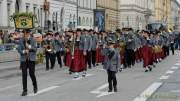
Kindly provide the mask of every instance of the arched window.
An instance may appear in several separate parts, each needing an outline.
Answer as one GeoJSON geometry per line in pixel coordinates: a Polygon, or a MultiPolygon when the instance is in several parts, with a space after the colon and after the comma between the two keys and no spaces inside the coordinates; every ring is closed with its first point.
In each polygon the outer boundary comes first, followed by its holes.
{"type": "Polygon", "coordinates": [[[83,17],[82,21],[82,25],[85,25],[85,17],[83,17]]]}
{"type": "Polygon", "coordinates": [[[81,26],[81,17],[79,17],[78,20],[78,25],[81,26]]]}
{"type": "Polygon", "coordinates": [[[73,22],[75,22],[75,13],[73,16],[73,22]]]}
{"type": "Polygon", "coordinates": [[[89,18],[87,16],[86,21],[86,25],[89,26],[89,18]]]}
{"type": "Polygon", "coordinates": [[[90,20],[90,26],[93,26],[93,22],[91,17],[90,20]]]}
{"type": "Polygon", "coordinates": [[[69,18],[69,22],[72,22],[72,14],[70,14],[69,18]]]}
{"type": "Polygon", "coordinates": [[[137,29],[139,29],[139,15],[138,17],[137,15],[136,20],[137,29]]]}

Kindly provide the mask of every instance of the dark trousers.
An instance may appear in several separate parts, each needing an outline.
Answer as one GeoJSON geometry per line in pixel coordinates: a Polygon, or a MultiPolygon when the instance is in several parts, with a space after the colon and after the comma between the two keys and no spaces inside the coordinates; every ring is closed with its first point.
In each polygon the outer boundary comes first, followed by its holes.
{"type": "Polygon", "coordinates": [[[134,50],[130,49],[126,49],[125,52],[125,67],[131,67],[131,65],[134,65],[135,61],[135,59],[134,50]]]}
{"type": "Polygon", "coordinates": [[[60,66],[61,68],[62,66],[62,61],[61,57],[62,55],[60,51],[55,53],[57,54],[56,55],[58,63],[60,66]]]}
{"type": "Polygon", "coordinates": [[[112,90],[113,86],[115,90],[116,88],[117,90],[117,85],[116,72],[108,70],[107,72],[108,74],[108,80],[109,86],[109,90],[112,90]]]}
{"type": "Polygon", "coordinates": [[[46,70],[49,70],[49,60],[51,64],[51,69],[53,69],[55,65],[55,55],[56,54],[47,52],[45,53],[46,57],[46,70]]]}
{"type": "Polygon", "coordinates": [[[173,56],[174,54],[174,43],[171,43],[170,46],[173,56]]]}
{"type": "Polygon", "coordinates": [[[25,62],[21,62],[22,75],[23,89],[24,92],[27,92],[27,69],[29,69],[29,74],[32,81],[32,82],[34,89],[37,89],[37,83],[35,73],[35,62],[33,61],[27,61],[25,62]]]}
{"type": "Polygon", "coordinates": [[[164,54],[165,56],[169,56],[169,46],[163,46],[164,54]]]}
{"type": "Polygon", "coordinates": [[[96,64],[96,50],[92,50],[92,63],[94,67],[96,64]]]}
{"type": "Polygon", "coordinates": [[[86,60],[86,62],[84,63],[88,64],[89,68],[91,68],[91,58],[92,56],[91,51],[87,51],[86,60]]]}

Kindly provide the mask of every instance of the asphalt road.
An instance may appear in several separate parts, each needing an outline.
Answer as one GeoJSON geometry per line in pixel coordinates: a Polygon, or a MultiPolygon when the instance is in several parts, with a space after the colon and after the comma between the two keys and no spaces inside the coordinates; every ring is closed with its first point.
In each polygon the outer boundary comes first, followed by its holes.
{"type": "Polygon", "coordinates": [[[106,71],[103,70],[101,65],[88,71],[87,77],[84,78],[82,77],[78,79],[74,79],[73,76],[68,74],[68,70],[65,66],[63,69],[58,68],[58,66],[53,70],[49,71],[45,71],[45,65],[38,65],[36,68],[36,72],[38,84],[39,92],[34,95],[32,86],[30,78],[28,78],[28,97],[21,97],[20,95],[22,91],[21,76],[21,72],[18,68],[18,62],[12,64],[12,68],[10,68],[10,63],[0,65],[2,67],[5,69],[0,69],[0,101],[116,101],[114,100],[121,101],[176,101],[180,101],[180,51],[176,51],[176,55],[173,56],[171,55],[160,63],[156,65],[152,72],[145,73],[141,63],[136,64],[133,68],[124,70],[123,72],[117,74],[118,84],[118,93],[107,93],[108,89],[107,80],[107,76],[106,71]],[[7,69],[5,68],[7,64],[7,69]]]}

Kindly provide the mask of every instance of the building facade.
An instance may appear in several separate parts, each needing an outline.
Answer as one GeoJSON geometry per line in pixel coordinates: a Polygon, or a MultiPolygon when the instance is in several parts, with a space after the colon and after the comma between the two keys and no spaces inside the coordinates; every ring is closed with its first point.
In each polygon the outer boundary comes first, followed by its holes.
{"type": "Polygon", "coordinates": [[[38,27],[43,27],[44,22],[43,19],[44,15],[43,17],[43,3],[44,5],[43,1],[45,0],[1,0],[0,3],[0,11],[1,15],[0,20],[0,30],[2,30],[9,33],[14,31],[14,23],[12,20],[11,22],[9,17],[15,13],[16,12],[31,12],[37,16],[36,22],[35,26],[38,27]]]}
{"type": "Polygon", "coordinates": [[[78,27],[80,28],[93,29],[94,25],[94,9],[96,9],[96,0],[78,0],[78,27]]]}
{"type": "Polygon", "coordinates": [[[14,11],[15,13],[15,1],[13,0],[0,0],[0,15],[1,13],[0,22],[0,30],[4,32],[5,33],[9,32],[8,31],[13,29],[14,28],[13,25],[8,16],[12,15],[13,13],[14,11]]]}
{"type": "Polygon", "coordinates": [[[152,19],[153,15],[153,11],[152,13],[153,6],[153,2],[154,4],[153,0],[120,0],[120,20],[121,28],[126,27],[130,27],[136,30],[146,29],[145,28],[146,24],[150,22],[153,18],[152,19]]]}
{"type": "Polygon", "coordinates": [[[105,12],[105,30],[114,30],[119,27],[119,12],[120,14],[119,9],[119,2],[121,1],[117,0],[97,0],[97,9],[104,10],[105,12]]]}
{"type": "Polygon", "coordinates": [[[155,21],[167,23],[168,25],[169,26],[171,22],[170,16],[172,15],[170,15],[171,9],[171,0],[155,0],[155,21]]]}
{"type": "Polygon", "coordinates": [[[65,29],[81,27],[79,28],[86,28],[88,29],[93,28],[94,22],[94,14],[93,12],[95,8],[96,10],[96,0],[0,0],[0,14],[4,17],[0,17],[0,30],[4,30],[9,31],[11,30],[14,31],[14,24],[13,22],[9,20],[9,16],[16,12],[33,12],[37,17],[36,21],[35,22],[35,27],[40,30],[45,31],[49,30],[56,31],[64,31],[65,29]],[[45,11],[44,9],[44,5],[46,1],[48,4],[48,11],[45,11]]]}
{"type": "Polygon", "coordinates": [[[175,0],[171,0],[171,9],[170,18],[169,16],[171,23],[170,21],[170,25],[172,26],[172,28],[178,31],[180,31],[180,7],[179,3],[175,0]]]}

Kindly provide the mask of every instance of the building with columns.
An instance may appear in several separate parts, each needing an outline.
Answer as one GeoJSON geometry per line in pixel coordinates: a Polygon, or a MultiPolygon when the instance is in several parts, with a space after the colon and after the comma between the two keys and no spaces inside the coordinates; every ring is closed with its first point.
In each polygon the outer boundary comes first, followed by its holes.
{"type": "Polygon", "coordinates": [[[9,17],[15,13],[16,12],[33,12],[37,17],[37,22],[36,27],[42,27],[44,22],[43,19],[43,2],[45,1],[41,0],[0,0],[0,15],[1,13],[0,22],[0,30],[2,30],[6,33],[9,33],[14,31],[14,22],[10,21],[9,17]]]}
{"type": "Polygon", "coordinates": [[[0,30],[7,31],[14,31],[14,23],[9,20],[9,16],[16,12],[33,12],[37,17],[36,21],[35,26],[37,29],[42,29],[42,31],[52,30],[53,31],[62,31],[68,28],[78,28],[76,27],[91,29],[89,28],[93,28],[94,22],[94,14],[93,12],[95,8],[96,10],[96,0],[0,0],[0,15],[1,13],[0,22],[0,30]],[[45,1],[49,2],[49,11],[45,12],[44,9],[44,5],[45,1]]]}
{"type": "Polygon", "coordinates": [[[171,3],[172,0],[155,0],[155,21],[162,22],[167,24],[168,28],[172,28],[173,27],[172,22],[171,12],[173,11],[171,11],[172,7],[172,3],[171,5],[172,1],[171,3]]]}
{"type": "Polygon", "coordinates": [[[5,33],[7,33],[8,30],[12,30],[14,28],[13,24],[10,20],[8,16],[12,15],[15,11],[15,1],[13,0],[0,0],[0,15],[1,13],[0,22],[0,30],[1,30],[5,33]]]}
{"type": "Polygon", "coordinates": [[[78,0],[78,13],[77,11],[78,15],[78,27],[81,28],[92,29],[94,26],[94,9],[96,9],[96,0],[78,0]]]}
{"type": "Polygon", "coordinates": [[[152,19],[153,13],[152,11],[153,7],[153,2],[154,4],[153,0],[120,0],[120,22],[121,28],[126,27],[130,27],[137,30],[140,29],[145,29],[146,24],[150,22],[153,18],[152,19]]]}
{"type": "Polygon", "coordinates": [[[175,30],[180,31],[180,4],[175,0],[171,0],[171,10],[169,20],[170,18],[170,26],[175,29],[175,30]]]}

